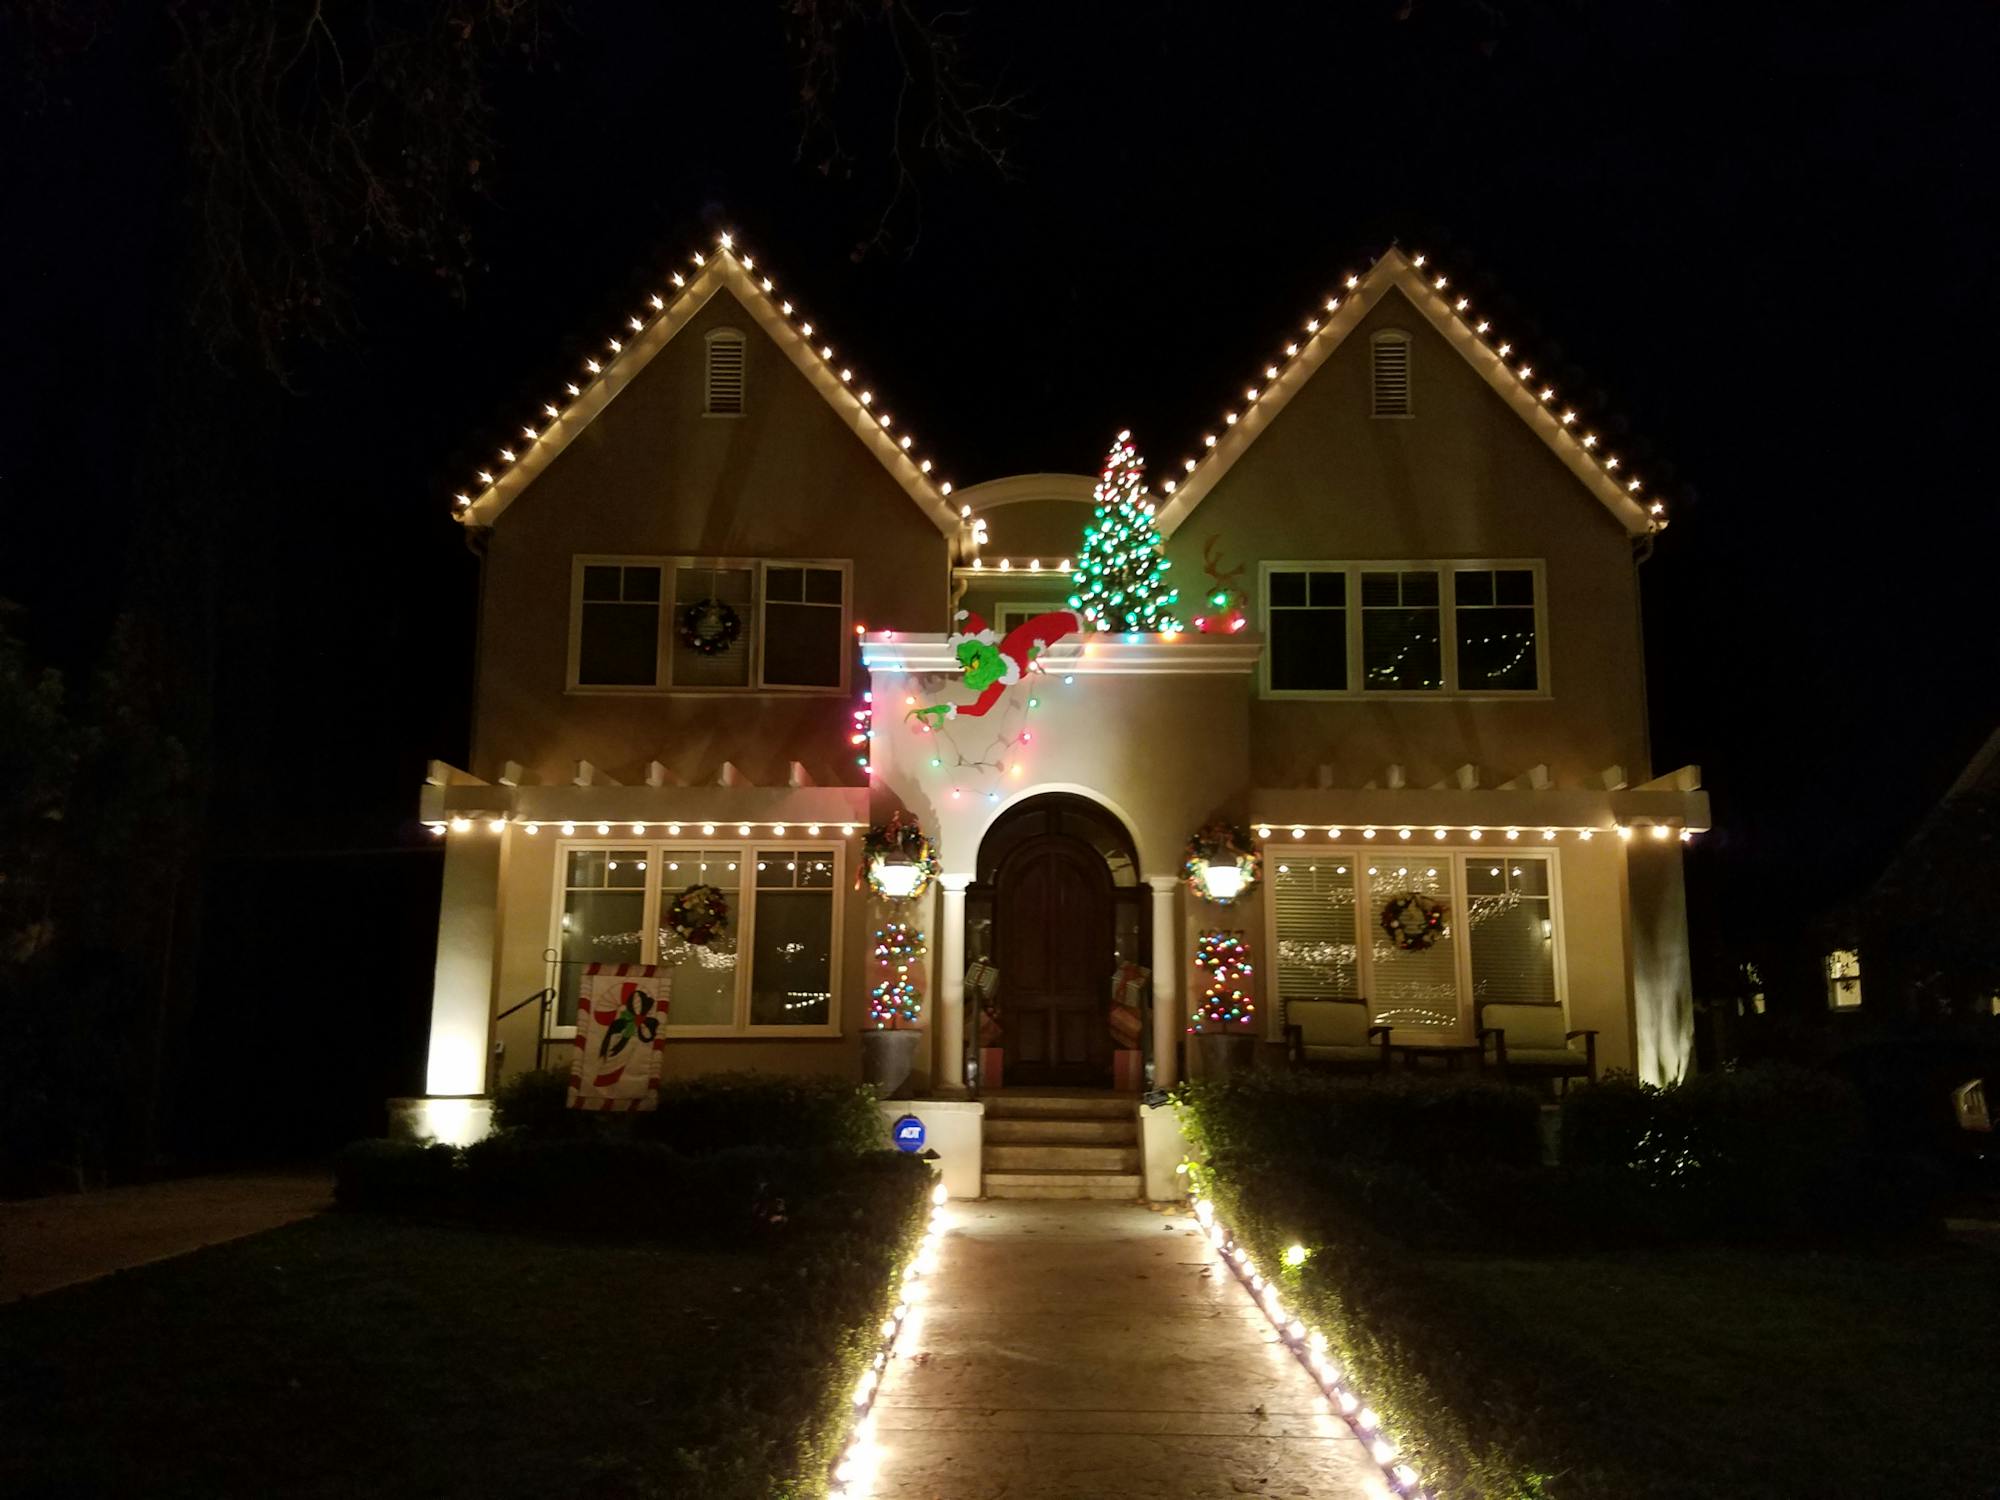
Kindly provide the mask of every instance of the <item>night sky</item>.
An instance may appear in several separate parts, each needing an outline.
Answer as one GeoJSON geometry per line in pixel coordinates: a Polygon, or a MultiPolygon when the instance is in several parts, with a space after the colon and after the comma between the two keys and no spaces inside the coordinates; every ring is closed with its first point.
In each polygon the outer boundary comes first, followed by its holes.
{"type": "MultiPolygon", "coordinates": [[[[246,372],[229,378],[262,418],[216,503],[228,518],[212,854],[238,863],[428,843],[413,817],[424,760],[465,756],[475,565],[449,515],[449,493],[686,251],[731,227],[877,386],[959,485],[1024,470],[1088,471],[1122,425],[1160,468],[1180,457],[1335,279],[1393,241],[1434,254],[1672,501],[1672,523],[1644,571],[1656,766],[1703,765],[1717,821],[1690,861],[1698,964],[1711,970],[1719,916],[1748,900],[1817,913],[1860,889],[2000,719],[1992,596],[1996,534],[1990,424],[1997,12],[1977,5],[1849,7],[1373,3],[1311,6],[974,2],[961,27],[966,64],[1017,101],[997,127],[1006,171],[909,155],[917,186],[871,246],[894,190],[887,143],[895,79],[879,34],[856,45],[835,104],[852,170],[820,171],[820,142],[802,142],[779,5],[572,6],[528,67],[505,69],[469,296],[460,305],[415,275],[364,263],[354,337],[299,357],[289,394],[246,372]]],[[[37,101],[17,99],[4,156],[7,434],[0,453],[0,593],[40,659],[86,669],[129,588],[161,341],[178,337],[174,294],[186,157],[158,36],[109,30],[37,101]]]]}

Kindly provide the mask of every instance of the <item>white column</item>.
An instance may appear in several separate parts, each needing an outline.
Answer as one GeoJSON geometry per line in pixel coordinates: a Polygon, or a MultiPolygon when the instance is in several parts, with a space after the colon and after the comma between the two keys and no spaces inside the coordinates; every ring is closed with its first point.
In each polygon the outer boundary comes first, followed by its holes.
{"type": "Polygon", "coordinates": [[[486,1090],[491,1036],[496,940],[502,847],[508,835],[490,833],[480,818],[469,831],[447,833],[426,1077],[426,1094],[454,1096],[479,1095],[486,1090]]]}
{"type": "Polygon", "coordinates": [[[1154,1077],[1153,1088],[1166,1088],[1178,1081],[1177,1054],[1183,1027],[1180,993],[1181,949],[1175,898],[1181,884],[1179,877],[1150,877],[1153,904],[1151,921],[1154,1077]]]}
{"type": "Polygon", "coordinates": [[[937,1054],[934,1071],[934,1091],[942,1098],[964,1097],[966,1091],[964,1074],[965,960],[964,950],[966,890],[973,877],[968,874],[938,876],[941,891],[940,930],[936,947],[938,956],[935,1014],[937,1054]]]}

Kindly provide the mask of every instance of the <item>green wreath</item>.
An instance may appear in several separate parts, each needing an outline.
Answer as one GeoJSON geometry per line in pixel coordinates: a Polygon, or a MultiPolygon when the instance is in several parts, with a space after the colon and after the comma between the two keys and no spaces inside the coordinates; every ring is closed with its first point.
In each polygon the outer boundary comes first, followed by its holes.
{"type": "Polygon", "coordinates": [[[1214,821],[1204,826],[1193,835],[1186,846],[1184,872],[1190,891],[1202,900],[1224,906],[1249,895],[1261,877],[1261,856],[1248,829],[1221,821],[1214,821]],[[1240,889],[1229,895],[1216,894],[1209,881],[1210,863],[1227,865],[1233,862],[1240,873],[1240,889]]]}
{"type": "Polygon", "coordinates": [[[704,946],[716,937],[728,921],[729,907],[724,893],[716,886],[703,884],[690,887],[678,895],[671,904],[666,915],[667,925],[688,943],[695,946],[704,946]]]}
{"type": "Polygon", "coordinates": [[[1448,916],[1448,908],[1445,903],[1418,892],[1409,892],[1391,899],[1384,906],[1380,924],[1399,951],[1422,951],[1431,948],[1444,929],[1448,916]]]}
{"type": "Polygon", "coordinates": [[[737,641],[741,633],[741,618],[728,602],[711,596],[690,603],[680,612],[678,632],[682,643],[703,656],[716,656],[725,651],[737,641]]]}
{"type": "Polygon", "coordinates": [[[863,838],[861,862],[856,876],[856,885],[888,899],[914,899],[923,895],[940,870],[932,843],[916,819],[898,809],[885,824],[871,827],[863,838]],[[879,881],[876,867],[882,861],[915,865],[920,875],[909,898],[888,898],[879,881]]]}

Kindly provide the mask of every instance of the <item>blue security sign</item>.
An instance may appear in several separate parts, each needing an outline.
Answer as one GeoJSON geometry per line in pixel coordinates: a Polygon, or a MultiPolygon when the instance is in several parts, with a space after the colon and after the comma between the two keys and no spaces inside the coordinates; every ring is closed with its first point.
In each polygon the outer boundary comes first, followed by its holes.
{"type": "Polygon", "coordinates": [[[895,1120],[891,1128],[892,1142],[901,1151],[913,1153],[921,1151],[926,1144],[927,1134],[925,1126],[918,1116],[907,1114],[895,1120]]]}

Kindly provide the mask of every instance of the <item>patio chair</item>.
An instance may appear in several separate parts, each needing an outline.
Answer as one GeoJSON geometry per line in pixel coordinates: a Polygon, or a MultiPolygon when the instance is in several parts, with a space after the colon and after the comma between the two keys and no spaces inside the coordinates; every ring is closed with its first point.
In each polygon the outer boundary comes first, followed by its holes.
{"type": "Polygon", "coordinates": [[[1482,1049],[1482,1060],[1510,1081],[1517,1077],[1542,1077],[1562,1079],[1565,1092],[1570,1078],[1579,1077],[1596,1082],[1596,1029],[1565,1029],[1562,1007],[1554,1005],[1493,1002],[1482,1007],[1477,1037],[1482,1049]],[[1572,1044],[1580,1037],[1585,1045],[1580,1053],[1572,1044]]]}
{"type": "Polygon", "coordinates": [[[1309,1065],[1353,1071],[1386,1071],[1389,1061],[1389,1026],[1371,1024],[1371,1009],[1365,1000],[1310,999],[1286,1002],[1284,1031],[1288,1063],[1294,1067],[1309,1065]]]}

